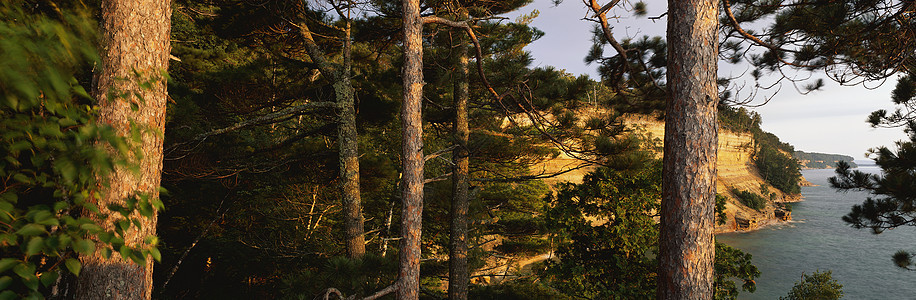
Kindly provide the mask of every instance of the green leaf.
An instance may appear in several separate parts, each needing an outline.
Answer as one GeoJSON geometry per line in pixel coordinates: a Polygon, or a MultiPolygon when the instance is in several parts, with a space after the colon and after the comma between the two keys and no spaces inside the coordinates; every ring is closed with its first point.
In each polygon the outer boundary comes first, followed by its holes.
{"type": "Polygon", "coordinates": [[[31,184],[31,180],[24,174],[20,173],[16,173],[11,177],[15,180],[21,183],[28,184],[26,185],[31,184]]]}
{"type": "Polygon", "coordinates": [[[96,233],[103,230],[102,229],[102,228],[96,224],[88,223],[80,225],[80,228],[87,231],[91,234],[96,233]]]}
{"type": "Polygon", "coordinates": [[[81,239],[76,242],[73,245],[74,250],[79,253],[85,255],[91,255],[95,250],[95,245],[93,241],[86,239],[81,239]]]}
{"type": "Polygon", "coordinates": [[[37,213],[36,213],[34,217],[37,224],[49,226],[55,226],[59,225],[59,220],[52,215],[50,211],[43,210],[37,213]]]}
{"type": "Polygon", "coordinates": [[[73,93],[76,95],[85,99],[92,99],[92,98],[82,86],[78,85],[74,85],[73,88],[73,93]]]}
{"type": "Polygon", "coordinates": [[[39,134],[47,136],[55,137],[59,137],[63,136],[63,134],[60,129],[60,125],[53,123],[45,123],[40,126],[39,127],[39,134]]]}
{"type": "Polygon", "coordinates": [[[122,258],[125,259],[125,260],[130,258],[131,251],[130,247],[126,246],[127,245],[122,245],[119,250],[121,250],[119,252],[122,258]]]}
{"type": "Polygon", "coordinates": [[[0,300],[9,300],[18,299],[19,297],[15,292],[8,290],[4,290],[6,291],[0,292],[0,300]]]}
{"type": "Polygon", "coordinates": [[[31,264],[23,263],[21,263],[16,265],[13,269],[14,273],[24,279],[27,279],[31,277],[35,277],[35,266],[31,264]]]}
{"type": "Polygon", "coordinates": [[[57,279],[59,275],[60,274],[56,271],[51,271],[43,273],[40,277],[40,281],[43,286],[48,287],[52,285],[57,279]]]}
{"type": "Polygon", "coordinates": [[[161,262],[161,254],[158,248],[157,248],[154,247],[149,249],[149,252],[152,258],[156,260],[154,261],[161,262]]]}
{"type": "Polygon", "coordinates": [[[19,263],[20,262],[16,259],[12,258],[2,258],[4,259],[0,259],[0,273],[4,272],[8,270],[19,263]]]}
{"type": "Polygon", "coordinates": [[[29,149],[33,146],[32,145],[29,141],[23,140],[15,143],[9,147],[9,151],[13,153],[17,153],[23,150],[29,149]]]}
{"type": "Polygon", "coordinates": [[[54,211],[58,211],[58,212],[66,209],[70,207],[69,203],[68,203],[65,201],[58,201],[54,203],[53,207],[54,211]]]}
{"type": "Polygon", "coordinates": [[[65,159],[59,159],[54,164],[57,170],[62,176],[67,183],[72,183],[76,179],[78,172],[77,168],[72,161],[65,159]]]}
{"type": "Polygon", "coordinates": [[[35,224],[27,224],[17,231],[16,234],[24,236],[32,236],[41,234],[46,233],[45,227],[41,225],[35,224]]]}
{"type": "Polygon", "coordinates": [[[131,222],[125,219],[121,219],[123,220],[118,221],[117,225],[119,229],[120,229],[124,232],[128,231],[129,230],[131,226],[131,222]]]}
{"type": "Polygon", "coordinates": [[[101,256],[106,259],[108,259],[110,258],[112,254],[112,250],[109,248],[104,248],[100,249],[101,252],[101,256]]]}
{"type": "Polygon", "coordinates": [[[69,271],[75,275],[79,276],[79,275],[81,268],[81,264],[79,260],[71,258],[69,258],[64,261],[66,267],[69,271]]]}
{"type": "Polygon", "coordinates": [[[130,255],[130,259],[139,265],[145,265],[145,256],[140,252],[136,251],[132,251],[130,255]]]}
{"type": "Polygon", "coordinates": [[[3,242],[7,243],[11,246],[15,246],[19,244],[18,241],[18,236],[12,233],[7,233],[9,234],[0,234],[0,244],[5,243],[3,242]]]}
{"type": "Polygon", "coordinates": [[[9,276],[3,276],[1,277],[0,278],[0,290],[5,290],[13,283],[13,279],[9,276]]]}
{"type": "Polygon", "coordinates": [[[26,249],[26,255],[31,256],[31,255],[35,255],[41,253],[44,248],[44,240],[40,237],[36,236],[31,238],[27,244],[26,249]]]}
{"type": "Polygon", "coordinates": [[[22,283],[28,288],[33,291],[36,291],[39,287],[40,282],[37,276],[33,275],[29,276],[31,277],[23,278],[23,279],[22,283]]]}
{"type": "Polygon", "coordinates": [[[0,195],[0,201],[11,203],[17,203],[18,201],[18,197],[16,193],[12,192],[5,192],[1,194],[0,195]]]}

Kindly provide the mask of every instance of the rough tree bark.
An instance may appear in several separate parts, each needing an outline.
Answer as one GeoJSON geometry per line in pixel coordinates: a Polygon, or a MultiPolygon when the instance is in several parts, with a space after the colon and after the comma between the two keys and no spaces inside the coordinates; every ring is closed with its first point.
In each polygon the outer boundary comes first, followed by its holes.
{"type": "Polygon", "coordinates": [[[343,43],[341,51],[343,63],[339,65],[330,62],[314,40],[308,26],[304,21],[300,23],[299,27],[305,42],[306,51],[323,75],[332,81],[338,108],[338,148],[339,170],[346,237],[345,241],[348,257],[352,259],[360,259],[365,253],[365,236],[360,189],[358,141],[358,134],[356,129],[354,92],[351,82],[351,23],[349,18],[340,15],[345,21],[343,43]]]}
{"type": "Polygon", "coordinates": [[[346,234],[346,243],[348,255],[351,259],[361,258],[365,253],[365,241],[364,222],[361,203],[359,170],[358,135],[356,127],[354,93],[351,81],[350,71],[351,67],[350,38],[350,22],[348,21],[345,26],[344,42],[342,52],[344,62],[335,79],[334,88],[337,101],[340,107],[338,131],[339,149],[339,164],[344,206],[346,234]]]}
{"type": "MultiPolygon", "coordinates": [[[[122,202],[133,193],[145,193],[152,199],[158,199],[161,176],[163,151],[163,133],[165,120],[167,91],[166,84],[161,75],[167,68],[170,49],[170,27],[171,5],[170,0],[102,0],[101,5],[101,65],[94,76],[93,94],[100,102],[99,122],[114,127],[122,136],[129,136],[131,122],[156,132],[143,131],[140,147],[143,155],[139,160],[140,172],[135,174],[123,168],[117,168],[107,179],[110,186],[101,189],[101,198],[96,205],[106,214],[108,204],[122,202]],[[108,94],[113,91],[139,91],[144,99],[111,99],[108,94]],[[144,79],[157,79],[150,89],[140,89],[133,72],[138,71],[144,79]],[[135,111],[131,109],[131,100],[140,107],[135,111]]],[[[97,251],[94,255],[81,257],[83,266],[74,291],[76,299],[147,299],[151,298],[152,284],[153,260],[148,257],[145,265],[138,265],[122,258],[116,253],[106,260],[97,251]]],[[[156,234],[156,211],[151,218],[140,217],[142,228],[125,231],[125,242],[129,245],[142,244],[145,237],[156,234]]],[[[101,222],[106,230],[113,230],[116,224],[113,217],[101,222]]]]}
{"type": "Polygon", "coordinates": [[[718,44],[717,33],[719,0],[700,0],[694,1],[668,0],[668,51],[667,84],[670,100],[667,105],[664,143],[662,199],[657,299],[712,299],[714,295],[714,239],[713,235],[717,146],[717,105],[718,101],[716,80],[718,44]]]}
{"type": "Polygon", "coordinates": [[[401,232],[399,273],[397,299],[419,299],[419,285],[421,244],[424,172],[424,159],[423,150],[421,109],[423,85],[422,62],[422,21],[420,15],[419,0],[402,0],[402,10],[404,34],[402,44],[404,55],[404,63],[402,71],[403,87],[403,101],[401,111],[401,119],[403,134],[402,157],[403,170],[401,182],[402,188],[402,227],[401,232]]]}
{"type": "Polygon", "coordinates": [[[456,113],[454,127],[454,136],[457,146],[453,153],[453,160],[455,165],[453,169],[453,197],[451,206],[449,273],[448,293],[451,300],[467,299],[469,279],[468,258],[467,259],[468,247],[467,239],[468,231],[468,210],[469,202],[468,187],[469,155],[467,146],[469,138],[468,111],[468,101],[469,97],[468,86],[469,82],[468,71],[468,44],[464,34],[458,34],[457,39],[457,46],[454,51],[456,74],[453,93],[456,113]]]}

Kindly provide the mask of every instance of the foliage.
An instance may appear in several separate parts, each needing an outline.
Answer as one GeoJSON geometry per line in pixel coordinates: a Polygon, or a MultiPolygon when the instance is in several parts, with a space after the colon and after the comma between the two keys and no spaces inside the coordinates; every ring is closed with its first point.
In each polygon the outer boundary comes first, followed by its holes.
{"type": "MultiPolygon", "coordinates": [[[[882,169],[882,174],[872,174],[857,170],[852,170],[850,166],[844,162],[840,162],[835,170],[836,176],[829,179],[831,186],[841,191],[856,190],[865,191],[871,194],[862,204],[854,205],[851,210],[843,219],[847,223],[856,228],[861,229],[866,228],[871,229],[873,233],[878,234],[885,230],[905,226],[912,226],[916,216],[916,196],[916,184],[916,174],[912,171],[916,169],[916,135],[911,124],[908,128],[909,140],[897,141],[897,150],[891,150],[886,147],[879,147],[871,152],[876,156],[872,158],[878,167],[882,169]]],[[[901,251],[894,255],[894,261],[897,266],[908,269],[913,267],[911,252],[901,251]]]]}
{"type": "Polygon", "coordinates": [[[807,168],[819,169],[830,168],[835,168],[837,163],[841,161],[844,161],[854,168],[858,166],[853,162],[854,158],[846,155],[833,154],[815,153],[811,152],[795,151],[792,156],[800,162],[804,162],[803,166],[807,168]]]}
{"type": "Polygon", "coordinates": [[[755,130],[760,130],[760,125],[762,122],[762,118],[757,112],[749,111],[744,107],[735,108],[724,104],[719,104],[718,113],[718,122],[720,127],[735,132],[752,132],[755,130]]]}
{"type": "Polygon", "coordinates": [[[332,257],[323,262],[320,268],[303,270],[284,276],[282,288],[282,298],[291,299],[309,299],[320,298],[328,287],[335,287],[346,296],[365,296],[385,287],[392,283],[396,280],[397,268],[397,256],[383,257],[368,252],[362,259],[352,260],[345,257],[332,257]]]}
{"type": "Polygon", "coordinates": [[[737,278],[742,281],[741,289],[745,291],[753,293],[756,289],[756,284],[754,279],[760,276],[760,272],[755,266],[751,264],[752,255],[739,250],[722,243],[716,243],[716,249],[715,270],[716,274],[715,287],[715,299],[736,299],[738,295],[738,290],[735,283],[731,278],[737,278]]]}
{"type": "Polygon", "coordinates": [[[151,216],[154,209],[162,209],[161,203],[144,195],[136,195],[125,200],[125,205],[113,205],[108,208],[117,215],[103,216],[94,204],[100,197],[98,188],[106,183],[99,180],[118,166],[136,170],[136,165],[124,158],[139,155],[130,143],[139,139],[139,129],[128,139],[117,135],[111,127],[96,125],[96,111],[91,99],[78,79],[81,70],[97,58],[91,42],[95,39],[95,27],[85,7],[57,7],[47,3],[36,4],[24,1],[5,1],[0,6],[0,86],[0,106],[0,177],[0,223],[4,224],[0,231],[0,298],[8,299],[18,297],[40,298],[59,277],[63,267],[77,276],[82,268],[77,255],[90,255],[97,251],[106,258],[117,252],[126,260],[143,263],[148,255],[160,260],[156,237],[147,237],[144,245],[126,245],[123,237],[125,231],[140,225],[137,216],[151,216]],[[107,217],[119,218],[115,230],[105,230],[98,224],[107,217]]]}
{"type": "Polygon", "coordinates": [[[570,299],[574,299],[540,283],[527,279],[523,279],[489,285],[472,285],[469,292],[468,299],[494,299],[517,300],[551,300],[555,299],[559,300],[570,299]]]}
{"type": "MultiPolygon", "coordinates": [[[[557,196],[552,199],[547,214],[547,222],[557,247],[557,260],[548,261],[547,269],[542,275],[549,284],[570,297],[610,299],[638,299],[655,297],[658,227],[654,219],[659,208],[661,173],[659,160],[639,168],[617,170],[609,168],[600,168],[585,177],[582,184],[560,183],[557,196]]],[[[733,299],[739,294],[733,278],[742,280],[742,290],[752,292],[755,288],[754,278],[759,277],[759,272],[751,263],[751,256],[731,247],[716,243],[716,299],[733,299]]]]}
{"type": "MultiPolygon", "coordinates": [[[[861,204],[852,206],[851,211],[842,219],[856,229],[868,228],[877,235],[885,230],[905,226],[912,226],[916,217],[916,159],[916,118],[913,114],[913,109],[916,104],[916,90],[913,73],[900,78],[892,94],[892,100],[899,108],[889,116],[885,110],[876,111],[869,116],[868,121],[874,127],[903,127],[908,136],[906,140],[897,141],[894,151],[884,145],[869,150],[871,158],[882,171],[882,174],[873,174],[851,169],[850,165],[843,162],[839,163],[835,171],[837,176],[831,177],[829,181],[832,187],[841,191],[857,190],[867,192],[872,195],[861,204]]],[[[913,252],[899,251],[892,257],[896,266],[906,269],[913,269],[913,252]]]]}
{"type": "Polygon", "coordinates": [[[722,195],[717,193],[715,198],[716,200],[716,225],[723,225],[727,223],[726,206],[728,198],[722,195]]]}
{"type": "Polygon", "coordinates": [[[856,228],[869,228],[875,233],[879,233],[885,230],[911,224],[916,216],[916,209],[914,209],[914,173],[912,172],[916,167],[912,158],[916,152],[916,135],[911,134],[909,141],[898,141],[898,148],[895,152],[883,146],[876,150],[874,159],[877,165],[883,170],[883,174],[872,174],[857,170],[852,170],[848,164],[841,162],[835,171],[837,176],[829,178],[831,186],[841,191],[854,190],[862,190],[870,193],[876,197],[868,197],[861,205],[854,205],[850,213],[843,217],[844,221],[856,228]]]}
{"type": "Polygon", "coordinates": [[[839,299],[843,297],[842,285],[836,280],[832,278],[832,271],[823,272],[815,271],[812,275],[802,274],[802,279],[796,283],[786,297],[780,297],[780,300],[832,300],[839,299]]]}
{"type": "Polygon", "coordinates": [[[781,191],[788,194],[796,194],[800,193],[800,188],[799,183],[801,176],[799,168],[798,161],[773,147],[762,145],[755,155],[754,160],[762,177],[769,183],[781,191]]]}
{"type": "Polygon", "coordinates": [[[547,219],[557,245],[555,253],[558,259],[549,263],[545,274],[553,286],[567,294],[587,298],[622,299],[643,298],[654,294],[656,261],[653,254],[657,249],[658,228],[654,218],[659,206],[661,175],[660,163],[656,163],[642,170],[630,173],[602,167],[585,177],[582,184],[563,183],[559,185],[560,190],[548,211],[547,219]]]}
{"type": "Polygon", "coordinates": [[[766,199],[755,193],[750,192],[746,190],[731,189],[731,191],[737,198],[743,204],[748,207],[759,211],[760,210],[765,208],[766,204],[766,199]]]}

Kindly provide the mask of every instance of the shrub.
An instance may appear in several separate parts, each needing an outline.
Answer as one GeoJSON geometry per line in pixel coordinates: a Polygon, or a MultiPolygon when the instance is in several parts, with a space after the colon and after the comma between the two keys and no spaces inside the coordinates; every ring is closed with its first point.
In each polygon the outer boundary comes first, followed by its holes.
{"type": "Polygon", "coordinates": [[[732,189],[731,191],[739,200],[743,204],[748,207],[759,211],[766,207],[766,200],[759,195],[745,190],[732,189]]]}
{"type": "Polygon", "coordinates": [[[831,271],[821,272],[817,271],[810,275],[802,274],[802,280],[796,283],[786,297],[780,297],[780,300],[832,300],[839,299],[843,297],[842,285],[837,280],[833,279],[831,271]]]}

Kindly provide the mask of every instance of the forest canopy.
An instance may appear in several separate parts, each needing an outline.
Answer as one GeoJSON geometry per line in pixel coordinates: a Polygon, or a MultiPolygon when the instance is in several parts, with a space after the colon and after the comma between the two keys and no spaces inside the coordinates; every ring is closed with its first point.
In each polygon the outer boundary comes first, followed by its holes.
{"type": "MultiPolygon", "coordinates": [[[[770,186],[790,196],[799,194],[799,161],[821,161],[821,156],[793,159],[794,147],[761,128],[763,117],[745,107],[734,82],[712,73],[718,62],[750,61],[755,79],[789,68],[826,71],[844,84],[856,78],[879,79],[910,63],[910,55],[890,55],[911,41],[890,35],[840,36],[823,28],[835,25],[849,31],[906,30],[861,16],[881,17],[901,5],[813,3],[758,5],[757,1],[704,1],[715,22],[688,29],[692,2],[669,8],[670,36],[615,40],[606,14],[619,3],[585,2],[595,24],[595,44],[584,60],[597,64],[601,80],[564,72],[561,66],[538,66],[525,48],[545,34],[531,25],[538,12],[511,20],[505,17],[531,1],[375,1],[91,0],[81,1],[17,0],[0,3],[0,224],[0,298],[93,297],[130,284],[131,299],[226,298],[266,299],[361,298],[487,299],[650,298],[679,288],[700,298],[736,299],[740,293],[753,292],[760,273],[746,252],[714,241],[714,224],[737,216],[725,207],[746,206],[766,216],[776,207],[770,186]],[[716,142],[719,130],[753,137],[746,147],[762,182],[758,192],[733,188],[734,202],[716,193],[716,142]],[[634,115],[666,121],[665,146],[627,122],[634,115]],[[697,274],[674,274],[671,263],[694,263],[675,254],[691,246],[704,251],[697,274]],[[861,44],[906,41],[873,54],[861,44]],[[769,19],[764,32],[745,31],[740,24],[769,19]],[[687,31],[708,34],[706,39],[684,40],[687,31]],[[678,275],[697,282],[672,287],[678,275]],[[671,238],[697,233],[698,239],[671,238]],[[690,47],[703,53],[690,58],[690,47]]],[[[889,178],[860,178],[839,162],[840,187],[854,189],[889,178]]],[[[901,226],[876,222],[855,211],[846,220],[859,226],[901,226]]],[[[908,113],[874,115],[877,124],[900,123],[908,113]]]]}

